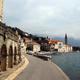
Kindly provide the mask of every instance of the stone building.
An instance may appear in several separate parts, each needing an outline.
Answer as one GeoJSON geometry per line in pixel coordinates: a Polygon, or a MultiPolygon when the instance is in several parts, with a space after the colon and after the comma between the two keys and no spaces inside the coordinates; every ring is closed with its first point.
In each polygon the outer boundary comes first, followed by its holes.
{"type": "Polygon", "coordinates": [[[51,51],[52,51],[65,52],[72,52],[72,46],[70,45],[65,44],[63,41],[57,40],[49,40],[49,44],[51,45],[51,49],[50,47],[51,51]]]}
{"type": "Polygon", "coordinates": [[[40,48],[40,44],[39,44],[35,42],[31,43],[33,44],[33,52],[35,53],[41,51],[40,48]]]}
{"type": "Polygon", "coordinates": [[[14,66],[14,65],[18,64],[21,60],[21,54],[19,44],[19,40],[17,32],[14,31],[11,27],[7,26],[1,22],[0,23],[0,71],[4,71],[8,69],[6,68],[13,68],[14,66]]]}
{"type": "Polygon", "coordinates": [[[26,37],[23,37],[24,42],[26,46],[26,51],[29,50],[34,51],[32,52],[36,52],[40,51],[40,44],[39,44],[35,41],[29,36],[24,36],[26,37]]]}

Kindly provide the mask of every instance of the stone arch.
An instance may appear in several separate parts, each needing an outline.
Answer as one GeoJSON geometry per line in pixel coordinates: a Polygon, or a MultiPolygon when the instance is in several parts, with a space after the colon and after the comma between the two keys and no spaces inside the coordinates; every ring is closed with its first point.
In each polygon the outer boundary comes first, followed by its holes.
{"type": "Polygon", "coordinates": [[[1,66],[1,71],[6,71],[6,69],[7,63],[6,65],[7,61],[7,49],[5,44],[3,44],[1,48],[1,52],[0,56],[1,58],[0,62],[1,66]]]}
{"type": "Polygon", "coordinates": [[[17,49],[18,48],[14,47],[14,65],[18,64],[17,63],[17,49]]]}
{"type": "Polygon", "coordinates": [[[8,67],[11,68],[13,67],[13,49],[11,45],[9,48],[8,62],[8,67]]]}

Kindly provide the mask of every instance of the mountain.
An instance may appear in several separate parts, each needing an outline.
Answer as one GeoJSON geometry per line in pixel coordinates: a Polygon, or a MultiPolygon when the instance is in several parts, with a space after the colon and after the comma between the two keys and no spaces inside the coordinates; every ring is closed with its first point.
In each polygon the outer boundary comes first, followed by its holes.
{"type": "MultiPolygon", "coordinates": [[[[80,39],[77,39],[73,37],[68,37],[68,44],[72,45],[73,46],[80,46],[80,39]]],[[[52,35],[40,34],[36,34],[34,35],[46,37],[49,36],[49,38],[58,40],[62,40],[64,43],[64,37],[60,36],[54,37],[52,35]]]]}
{"type": "MultiPolygon", "coordinates": [[[[68,40],[68,44],[72,45],[73,46],[80,46],[80,40],[78,39],[72,38],[74,37],[69,37],[68,40]]],[[[64,37],[56,37],[52,38],[55,39],[64,41],[64,37]]]]}

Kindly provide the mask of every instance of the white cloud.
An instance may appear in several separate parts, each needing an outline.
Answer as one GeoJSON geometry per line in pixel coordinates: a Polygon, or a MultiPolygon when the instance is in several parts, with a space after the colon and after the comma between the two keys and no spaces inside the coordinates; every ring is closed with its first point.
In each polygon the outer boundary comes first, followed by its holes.
{"type": "Polygon", "coordinates": [[[67,33],[72,36],[76,37],[77,34],[79,34],[80,26],[80,0],[5,0],[4,15],[4,21],[8,24],[12,25],[13,26],[20,26],[20,28],[26,31],[34,33],[45,33],[47,32],[51,34],[61,34],[61,35],[65,33],[67,33]]]}

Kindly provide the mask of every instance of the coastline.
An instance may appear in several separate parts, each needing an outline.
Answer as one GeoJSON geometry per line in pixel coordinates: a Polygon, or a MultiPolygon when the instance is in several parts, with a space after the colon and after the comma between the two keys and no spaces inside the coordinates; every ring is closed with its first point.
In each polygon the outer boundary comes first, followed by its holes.
{"type": "MultiPolygon", "coordinates": [[[[50,63],[57,68],[57,69],[62,75],[65,79],[63,80],[70,80],[70,79],[67,75],[59,66],[49,59],[49,61],[46,61],[50,63]]],[[[41,59],[42,58],[37,57],[37,58],[41,59]]],[[[45,61],[44,58],[43,60],[45,61]]]]}
{"type": "Polygon", "coordinates": [[[58,65],[53,62],[51,62],[57,69],[62,75],[66,80],[70,80],[70,79],[67,75],[58,65]]]}
{"type": "Polygon", "coordinates": [[[79,68],[80,64],[80,52],[76,53],[78,52],[74,52],[74,53],[65,54],[61,55],[58,55],[54,56],[53,54],[52,58],[52,62],[59,66],[64,72],[65,73],[66,73],[71,80],[80,80],[80,75],[79,77],[80,73],[80,66],[79,68]]]}
{"type": "Polygon", "coordinates": [[[68,77],[57,65],[50,61],[46,61],[36,57],[30,55],[26,55],[26,56],[28,59],[29,63],[27,68],[24,68],[26,69],[22,71],[21,74],[16,77],[15,80],[27,80],[25,79],[30,80],[54,80],[52,79],[57,80],[70,80],[68,77]]]}

